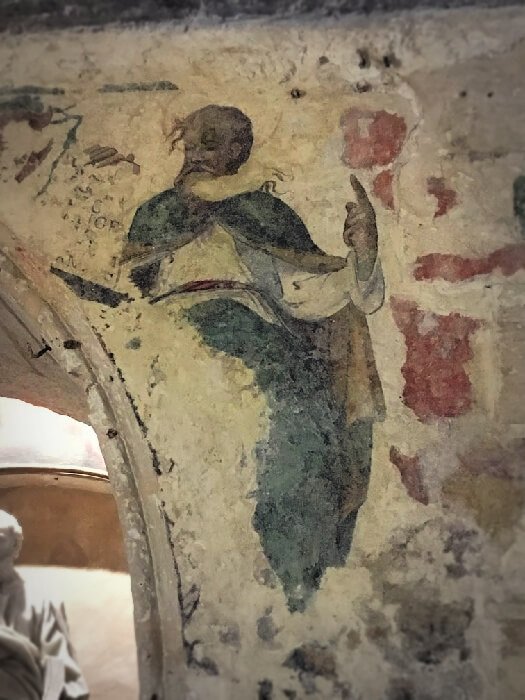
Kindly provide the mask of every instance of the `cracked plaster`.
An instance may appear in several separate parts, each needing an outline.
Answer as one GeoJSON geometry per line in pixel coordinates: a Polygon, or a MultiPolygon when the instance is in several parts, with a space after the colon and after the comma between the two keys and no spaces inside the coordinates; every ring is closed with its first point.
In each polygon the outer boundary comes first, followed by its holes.
{"type": "MultiPolygon", "coordinates": [[[[164,697],[244,699],[293,697],[437,700],[442,697],[518,700],[524,684],[518,659],[524,655],[515,620],[523,620],[523,516],[520,501],[509,499],[509,491],[523,492],[522,477],[514,471],[497,494],[514,513],[504,520],[483,499],[503,478],[488,472],[475,483],[480,495],[466,498],[464,480],[480,478],[463,466],[480,443],[508,451],[525,438],[523,420],[507,402],[506,380],[498,319],[505,312],[506,345],[519,342],[518,321],[524,270],[505,278],[497,272],[455,284],[417,281],[412,273],[416,257],[435,251],[477,257],[519,240],[512,204],[513,181],[523,173],[525,92],[521,86],[525,47],[525,12],[511,8],[494,12],[478,10],[351,20],[336,24],[197,28],[188,33],[172,28],[53,33],[5,39],[0,49],[2,84],[59,86],[65,94],[52,96],[54,106],[82,116],[75,139],[55,168],[49,186],[40,194],[50,171],[46,161],[21,183],[15,179],[21,155],[36,152],[53,136],[56,157],[65,138],[64,124],[49,125],[42,133],[19,121],[3,126],[1,218],[44,275],[53,264],[134,298],[112,309],[92,301],[78,301],[62,286],[64,307],[79,306],[114,364],[121,388],[117,400],[129,416],[117,440],[104,439],[103,450],[117,495],[129,465],[117,452],[134,435],[141,445],[138,488],[145,488],[151,540],[161,617],[183,636],[164,634],[164,697]],[[249,369],[233,358],[211,356],[177,306],[159,308],[144,301],[115,265],[135,209],[149,196],[169,186],[181,163],[177,152],[168,157],[166,138],[174,118],[211,102],[235,104],[251,115],[257,143],[248,167],[223,185],[226,191],[278,177],[278,194],[296,209],[325,251],[342,254],[341,213],[349,196],[348,169],[341,161],[340,115],[351,107],[399,113],[407,124],[407,137],[393,168],[394,211],[376,204],[388,297],[403,297],[433,315],[462,314],[480,323],[471,340],[472,358],[464,365],[472,387],[472,405],[460,415],[421,422],[402,398],[406,345],[388,302],[369,322],[387,405],[387,421],[375,426],[372,475],[367,500],[360,512],[353,547],[345,567],[328,569],[307,611],[291,614],[251,524],[255,478],[254,446],[268,428],[268,406],[249,369]],[[428,505],[411,498],[389,456],[392,445],[404,455],[417,455],[428,492],[428,505]],[[84,151],[95,144],[111,145],[140,164],[139,176],[124,162],[99,170],[87,165],[84,151]],[[436,199],[427,192],[428,177],[441,177],[458,195],[457,206],[435,219],[436,199]],[[171,80],[178,90],[107,93],[102,85],[171,80]],[[177,686],[167,676],[184,657],[177,686]],[[363,46],[371,59],[364,69],[359,66],[363,46]],[[395,65],[385,66],[386,54],[396,56],[395,65]],[[164,608],[170,595],[179,607],[164,608]]],[[[228,241],[217,241],[214,259],[205,261],[217,275],[228,268],[228,241]]],[[[182,254],[181,271],[191,279],[202,251],[198,242],[182,254]]],[[[86,389],[91,415],[105,416],[96,377],[86,389]]],[[[120,510],[130,544],[138,536],[125,515],[129,502],[121,499],[120,510]]],[[[371,192],[374,172],[362,174],[364,186],[371,192]]],[[[137,627],[140,646],[148,631],[137,627]]],[[[151,662],[141,658],[143,672],[151,662]]]]}

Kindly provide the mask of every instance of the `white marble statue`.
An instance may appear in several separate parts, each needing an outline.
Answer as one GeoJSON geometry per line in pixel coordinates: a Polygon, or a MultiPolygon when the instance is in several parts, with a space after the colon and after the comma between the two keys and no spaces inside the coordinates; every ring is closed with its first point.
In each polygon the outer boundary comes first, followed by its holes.
{"type": "Polygon", "coordinates": [[[24,581],[14,568],[14,563],[20,551],[23,539],[21,526],[13,516],[0,509],[0,700],[78,700],[88,698],[88,690],[72,649],[63,605],[57,606],[49,601],[34,603],[27,598],[24,581]]]}

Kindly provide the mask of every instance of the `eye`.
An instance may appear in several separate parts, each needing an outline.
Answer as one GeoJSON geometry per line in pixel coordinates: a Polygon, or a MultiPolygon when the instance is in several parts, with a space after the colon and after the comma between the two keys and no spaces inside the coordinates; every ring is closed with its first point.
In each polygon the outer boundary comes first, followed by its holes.
{"type": "Polygon", "coordinates": [[[204,131],[201,140],[201,144],[208,150],[214,150],[218,147],[217,136],[215,129],[209,129],[204,131]]]}

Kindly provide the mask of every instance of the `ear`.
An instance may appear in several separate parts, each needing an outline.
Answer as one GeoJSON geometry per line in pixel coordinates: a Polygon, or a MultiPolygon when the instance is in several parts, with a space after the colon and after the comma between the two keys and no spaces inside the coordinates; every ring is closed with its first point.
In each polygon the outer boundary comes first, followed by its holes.
{"type": "Polygon", "coordinates": [[[230,152],[232,157],[232,161],[238,159],[242,149],[242,145],[239,142],[235,141],[230,143],[230,152]]]}

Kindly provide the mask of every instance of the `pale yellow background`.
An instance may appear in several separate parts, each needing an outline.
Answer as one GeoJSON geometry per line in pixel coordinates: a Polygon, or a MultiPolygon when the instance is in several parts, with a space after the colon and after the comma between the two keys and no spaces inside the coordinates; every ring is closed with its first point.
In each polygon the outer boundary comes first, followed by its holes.
{"type": "MultiPolygon", "coordinates": [[[[302,216],[316,243],[329,253],[344,254],[341,230],[350,193],[349,169],[342,164],[341,113],[352,106],[383,109],[402,115],[408,126],[407,142],[394,167],[396,212],[385,211],[376,199],[381,253],[387,286],[387,304],[370,319],[370,329],[387,405],[387,420],[375,428],[374,461],[368,498],[359,515],[352,553],[345,568],[329,569],[305,613],[290,615],[277,580],[273,588],[261,584],[261,571],[268,567],[252,524],[255,480],[254,446],[268,431],[268,406],[241,361],[211,354],[182,316],[178,302],[152,307],[142,300],[113,309],[85,302],[84,311],[115,357],[166,472],[172,458],[174,470],[159,479],[159,499],[174,522],[174,544],[185,588],[201,587],[201,603],[185,634],[200,641],[195,655],[211,657],[221,671],[216,678],[190,668],[191,697],[244,700],[256,696],[259,680],[271,679],[278,699],[284,687],[306,694],[295,672],[281,664],[295,647],[314,640],[330,648],[336,660],[339,683],[317,677],[314,698],[342,697],[345,682],[357,698],[383,700],[394,678],[409,677],[419,698],[515,699],[525,685],[517,650],[504,641],[509,618],[525,616],[522,594],[524,539],[520,512],[505,524],[483,529],[479,507],[459,497],[443,501],[442,483],[458,469],[458,452],[524,435],[523,402],[506,406],[505,351],[499,340],[498,319],[504,309],[517,318],[525,272],[506,279],[496,272],[488,288],[483,278],[456,285],[415,282],[411,269],[417,255],[437,251],[479,256],[520,238],[512,212],[512,182],[523,171],[525,95],[522,73],[525,60],[525,11],[467,11],[394,18],[356,19],[324,26],[236,25],[223,29],[158,27],[153,29],[55,33],[5,38],[0,48],[1,84],[61,87],[66,95],[43,97],[43,101],[82,116],[76,142],[60,162],[45,195],[36,197],[73,121],[34,132],[24,123],[10,123],[3,132],[0,218],[45,265],[54,264],[121,291],[137,294],[116,264],[137,205],[170,186],[181,164],[181,151],[169,152],[167,136],[175,118],[210,103],[236,105],[252,118],[255,135],[253,157],[237,176],[215,183],[213,193],[233,193],[258,186],[278,173],[276,193],[302,216]],[[405,296],[430,313],[463,313],[483,321],[473,338],[474,360],[467,368],[473,384],[474,409],[462,418],[422,424],[402,402],[405,343],[391,316],[388,297],[405,296]],[[384,596],[394,585],[407,603],[418,596],[444,603],[474,599],[474,618],[466,633],[471,659],[461,662],[452,654],[433,672],[414,660],[394,622],[398,605],[384,596]],[[432,501],[427,507],[409,498],[388,455],[392,444],[407,455],[420,454],[432,501]],[[463,578],[450,578],[445,567],[453,558],[443,547],[452,526],[472,529],[476,554],[463,578]],[[122,154],[133,153],[142,170],[137,177],[128,164],[98,169],[88,166],[84,150],[96,144],[115,146],[122,154]],[[457,190],[459,203],[447,216],[434,220],[435,198],[426,194],[426,178],[441,175],[457,190]],[[179,90],[168,92],[100,93],[105,83],[171,80],[179,90]],[[53,137],[52,154],[35,173],[19,184],[14,179],[22,155],[41,148],[53,137]],[[279,632],[271,643],[257,637],[257,620],[269,611],[279,632]],[[363,74],[355,51],[367,47],[373,66],[363,74]],[[388,632],[383,642],[370,633],[377,615],[388,632]],[[401,65],[386,70],[381,58],[394,51],[401,65]],[[366,78],[373,89],[359,94],[356,83],[366,78]],[[293,87],[306,91],[300,100],[290,98],[293,87]],[[238,643],[220,641],[231,632],[238,643]],[[127,347],[138,336],[140,349],[127,347]]],[[[181,277],[232,269],[231,250],[226,242],[211,246],[197,240],[180,254],[181,277]]],[[[358,175],[368,190],[377,171],[358,175]]]]}

